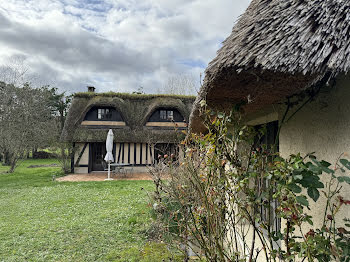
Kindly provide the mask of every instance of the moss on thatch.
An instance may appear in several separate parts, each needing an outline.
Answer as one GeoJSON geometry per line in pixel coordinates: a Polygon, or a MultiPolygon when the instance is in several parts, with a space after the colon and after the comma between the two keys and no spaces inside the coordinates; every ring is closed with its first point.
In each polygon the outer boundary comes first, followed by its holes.
{"type": "Polygon", "coordinates": [[[187,96],[165,95],[140,95],[136,94],[108,93],[78,93],[75,95],[67,117],[61,139],[68,142],[93,142],[105,141],[108,129],[112,128],[114,132],[114,137],[116,142],[142,142],[146,143],[165,142],[172,142],[177,140],[180,132],[173,129],[156,129],[144,126],[148,119],[155,110],[162,107],[175,108],[181,113],[188,123],[189,117],[195,97],[187,96]],[[110,106],[115,108],[121,113],[122,117],[126,124],[126,127],[111,127],[107,126],[97,127],[82,126],[81,124],[86,114],[91,108],[96,106],[110,106]]]}
{"type": "Polygon", "coordinates": [[[85,92],[79,92],[74,94],[74,97],[88,98],[97,97],[118,97],[124,99],[144,99],[144,100],[161,97],[170,98],[178,98],[184,100],[184,99],[193,100],[195,99],[195,96],[180,95],[170,94],[137,94],[127,93],[107,92],[103,93],[85,92]]]}
{"type": "Polygon", "coordinates": [[[209,105],[220,109],[231,108],[232,104],[250,100],[250,104],[245,106],[246,112],[251,112],[259,110],[270,104],[276,103],[289,96],[311,87],[319,81],[335,77],[339,74],[346,73],[350,70],[350,1],[336,0],[253,0],[248,8],[234,27],[231,34],[224,42],[215,59],[209,63],[203,85],[197,98],[191,118],[191,126],[199,125],[200,121],[194,124],[198,115],[199,102],[205,99],[209,105]]]}
{"type": "MultiPolygon", "coordinates": [[[[113,129],[114,137],[115,142],[132,143],[148,143],[152,144],[157,143],[173,143],[180,142],[184,138],[184,134],[182,132],[178,132],[174,129],[160,130],[162,129],[150,129],[145,127],[139,130],[133,130],[129,128],[117,129],[113,129]]],[[[73,136],[70,141],[75,142],[104,142],[106,139],[106,135],[108,132],[109,128],[100,129],[96,129],[85,127],[78,127],[75,131],[73,136]]]]}

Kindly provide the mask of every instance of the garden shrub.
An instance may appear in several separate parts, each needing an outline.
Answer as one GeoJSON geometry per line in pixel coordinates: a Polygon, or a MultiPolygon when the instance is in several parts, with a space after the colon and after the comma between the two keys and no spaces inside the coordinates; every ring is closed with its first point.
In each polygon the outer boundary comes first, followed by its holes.
{"type": "Polygon", "coordinates": [[[35,159],[47,159],[56,158],[58,157],[57,154],[44,151],[36,151],[38,152],[33,152],[32,158],[35,159]]]}

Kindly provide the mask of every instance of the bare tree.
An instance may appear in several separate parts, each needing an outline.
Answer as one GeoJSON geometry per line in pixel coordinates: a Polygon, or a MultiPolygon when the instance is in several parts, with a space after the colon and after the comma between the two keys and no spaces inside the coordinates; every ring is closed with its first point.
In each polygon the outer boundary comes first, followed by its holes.
{"type": "Polygon", "coordinates": [[[8,61],[0,66],[0,81],[5,82],[3,83],[11,84],[15,86],[22,86],[26,83],[34,82],[32,81],[35,80],[35,76],[30,75],[29,67],[26,63],[26,58],[23,56],[19,55],[15,55],[8,59],[8,61]]]}
{"type": "Polygon", "coordinates": [[[170,77],[160,90],[158,88],[158,93],[163,94],[167,94],[186,95],[196,95],[198,90],[197,89],[196,82],[194,77],[190,75],[177,75],[170,77]]]}
{"type": "Polygon", "coordinates": [[[51,91],[46,87],[32,89],[29,84],[24,84],[21,88],[11,84],[0,83],[0,89],[0,149],[4,158],[4,162],[10,165],[9,172],[13,172],[16,167],[19,160],[24,158],[27,152],[42,145],[46,145],[55,138],[54,136],[57,132],[55,129],[54,119],[50,107],[50,103],[51,91]]]}

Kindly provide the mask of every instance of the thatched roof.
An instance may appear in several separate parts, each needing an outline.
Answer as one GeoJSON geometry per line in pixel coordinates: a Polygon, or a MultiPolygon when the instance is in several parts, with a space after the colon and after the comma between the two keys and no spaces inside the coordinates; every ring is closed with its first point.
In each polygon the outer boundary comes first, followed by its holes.
{"type": "Polygon", "coordinates": [[[196,102],[191,122],[196,121],[198,114],[198,102],[204,98],[210,106],[225,108],[229,105],[240,102],[248,97],[254,102],[246,106],[246,110],[250,112],[258,110],[269,104],[275,103],[286,97],[309,87],[325,76],[334,77],[340,73],[347,73],[350,69],[350,0],[253,0],[248,8],[234,27],[231,34],[224,42],[216,57],[208,66],[204,83],[196,102]]]}
{"type": "Polygon", "coordinates": [[[105,141],[107,132],[109,128],[113,128],[115,142],[141,142],[145,143],[164,142],[171,142],[177,140],[181,132],[177,132],[173,129],[156,129],[144,126],[148,119],[153,112],[159,108],[164,107],[177,109],[183,116],[188,123],[190,114],[195,97],[191,96],[163,95],[154,95],[114,93],[94,93],[88,92],[84,93],[76,93],[69,111],[61,137],[63,141],[72,142],[100,142],[105,141]],[[86,114],[91,108],[97,106],[108,106],[116,108],[121,114],[127,126],[117,127],[100,127],[82,126],[81,124],[86,114]]]}

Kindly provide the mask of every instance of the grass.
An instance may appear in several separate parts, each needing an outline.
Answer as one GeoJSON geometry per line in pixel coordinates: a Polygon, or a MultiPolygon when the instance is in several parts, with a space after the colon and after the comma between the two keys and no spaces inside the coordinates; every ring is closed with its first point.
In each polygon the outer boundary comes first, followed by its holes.
{"type": "MultiPolygon", "coordinates": [[[[0,261],[122,261],[126,261],[118,255],[126,253],[130,250],[141,250],[147,242],[147,231],[151,222],[150,217],[147,192],[153,190],[152,181],[119,181],[97,182],[55,182],[52,177],[61,175],[60,168],[54,167],[26,168],[30,165],[47,164],[56,163],[56,160],[45,159],[47,160],[24,160],[13,174],[0,174],[0,261]]],[[[6,167],[0,166],[0,173],[6,171],[6,167]]]]}

